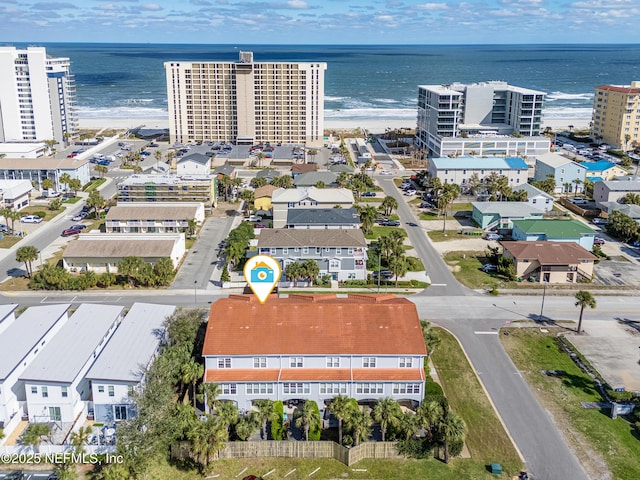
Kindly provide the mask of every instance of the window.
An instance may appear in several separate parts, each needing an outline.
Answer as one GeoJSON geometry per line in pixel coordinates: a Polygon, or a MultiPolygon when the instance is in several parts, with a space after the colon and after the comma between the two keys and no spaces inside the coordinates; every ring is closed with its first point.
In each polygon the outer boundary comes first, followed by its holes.
{"type": "Polygon", "coordinates": [[[98,392],[100,393],[104,393],[105,389],[103,385],[99,385],[98,388],[98,392]]]}
{"type": "Polygon", "coordinates": [[[219,358],[218,361],[218,368],[222,369],[227,368],[231,368],[231,358],[219,358]]]}
{"type": "Polygon", "coordinates": [[[319,383],[319,394],[347,394],[347,384],[343,383],[319,383]]]}
{"type": "Polygon", "coordinates": [[[126,405],[114,405],[114,416],[115,420],[126,420],[127,418],[127,409],[126,405]]]}
{"type": "Polygon", "coordinates": [[[356,394],[382,394],[384,389],[383,383],[358,383],[356,386],[356,394]]]}
{"type": "Polygon", "coordinates": [[[41,387],[41,392],[42,398],[48,398],[48,387],[44,386],[41,387]]]}
{"type": "Polygon", "coordinates": [[[68,387],[64,386],[62,387],[61,388],[61,395],[63,398],[67,398],[68,396],[68,387]]]}
{"type": "Polygon", "coordinates": [[[404,383],[399,384],[393,384],[393,394],[420,394],[420,384],[404,383]]]}
{"type": "Polygon", "coordinates": [[[310,384],[306,383],[283,383],[283,394],[310,394],[310,384]]]}
{"type": "Polygon", "coordinates": [[[303,358],[301,357],[290,357],[290,367],[293,368],[302,368],[303,366],[303,358]]]}
{"type": "Polygon", "coordinates": [[[340,367],[340,358],[338,357],[327,357],[326,360],[326,367],[329,368],[336,368],[340,367]]]}
{"type": "Polygon", "coordinates": [[[130,385],[128,387],[128,396],[131,397],[133,396],[134,390],[134,386],[130,385]]]}
{"type": "Polygon", "coordinates": [[[414,360],[410,357],[400,357],[399,360],[399,368],[412,368],[412,360],[414,360]]]}
{"type": "Polygon", "coordinates": [[[308,254],[309,252],[309,247],[303,247],[303,254],[308,254]]]}
{"type": "Polygon", "coordinates": [[[38,392],[38,391],[36,386],[32,386],[31,389],[31,393],[33,394],[37,394],[38,392]]]}
{"type": "Polygon", "coordinates": [[[363,357],[363,368],[375,368],[376,366],[376,358],[374,357],[363,357]]]}
{"type": "Polygon", "coordinates": [[[273,394],[274,392],[273,383],[251,383],[246,385],[246,395],[273,394]]]}
{"type": "Polygon", "coordinates": [[[114,386],[108,386],[108,396],[110,397],[114,397],[115,395],[114,386]]]}
{"type": "Polygon", "coordinates": [[[255,368],[266,368],[267,366],[267,362],[266,357],[254,357],[253,362],[254,369],[255,368]]]}
{"type": "Polygon", "coordinates": [[[289,251],[289,249],[287,248],[283,248],[282,251],[283,255],[288,255],[289,251]]]}
{"type": "Polygon", "coordinates": [[[220,384],[220,386],[222,394],[227,395],[236,395],[237,391],[237,385],[235,384],[220,384]]]}
{"type": "Polygon", "coordinates": [[[342,252],[340,251],[343,249],[339,248],[336,248],[336,253],[337,255],[341,255],[342,252]]]}

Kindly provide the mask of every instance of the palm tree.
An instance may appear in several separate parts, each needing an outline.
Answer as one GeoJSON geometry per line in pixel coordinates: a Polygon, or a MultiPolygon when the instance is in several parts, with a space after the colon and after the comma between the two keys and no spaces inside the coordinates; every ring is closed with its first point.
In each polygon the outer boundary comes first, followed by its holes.
{"type": "Polygon", "coordinates": [[[258,409],[257,415],[258,419],[261,424],[261,435],[263,440],[267,440],[267,423],[275,418],[276,413],[274,407],[274,402],[269,399],[259,399],[254,402],[254,406],[258,409]]]}
{"type": "Polygon", "coordinates": [[[253,205],[255,198],[255,194],[253,190],[246,189],[241,191],[239,195],[244,202],[245,215],[249,215],[254,205],[253,205]]]}
{"type": "Polygon", "coordinates": [[[193,408],[196,409],[196,385],[198,380],[201,379],[204,373],[204,366],[192,359],[187,363],[183,364],[181,368],[182,377],[182,381],[186,384],[192,384],[193,404],[193,408]]]}
{"type": "Polygon", "coordinates": [[[262,165],[263,160],[266,156],[266,154],[264,152],[260,151],[257,155],[257,163],[260,168],[262,165]]]}
{"type": "Polygon", "coordinates": [[[343,422],[345,418],[347,418],[353,409],[353,404],[350,398],[342,395],[338,395],[329,403],[328,407],[338,421],[338,426],[339,444],[342,445],[343,429],[343,422]]]}
{"type": "Polygon", "coordinates": [[[218,406],[215,412],[215,415],[224,426],[227,432],[227,437],[229,434],[229,430],[231,425],[235,425],[238,421],[239,415],[237,406],[233,402],[229,401],[222,401],[218,406]]]}
{"type": "Polygon", "coordinates": [[[76,178],[74,178],[70,180],[69,184],[69,188],[73,191],[74,195],[74,197],[77,197],[77,192],[82,189],[82,181],[76,178]]]}
{"type": "Polygon", "coordinates": [[[71,181],[71,178],[69,174],[67,173],[63,173],[59,178],[59,183],[60,183],[66,186],[64,190],[68,190],[68,186],[71,181]]]}
{"type": "Polygon", "coordinates": [[[577,196],[578,192],[578,187],[583,183],[581,179],[576,178],[571,182],[575,184],[574,195],[574,197],[577,196]]]}
{"type": "Polygon", "coordinates": [[[354,446],[358,445],[360,441],[369,438],[372,421],[368,411],[357,408],[352,410],[346,419],[346,423],[352,432],[352,437],[354,441],[354,446]]]}
{"type": "Polygon", "coordinates": [[[631,138],[631,136],[630,134],[626,134],[624,135],[625,145],[625,152],[628,151],[628,144],[631,138]]]}
{"type": "Polygon", "coordinates": [[[80,452],[84,450],[83,446],[88,443],[88,439],[93,429],[89,426],[82,427],[76,432],[72,432],[69,438],[71,445],[75,447],[76,452],[80,452]]]}
{"type": "Polygon", "coordinates": [[[399,420],[399,425],[400,429],[404,434],[405,440],[409,440],[412,437],[417,434],[420,428],[419,420],[418,416],[414,413],[409,411],[405,411],[402,416],[399,420]]]}
{"type": "Polygon", "coordinates": [[[217,398],[221,393],[221,389],[219,384],[215,383],[203,382],[200,387],[200,394],[199,398],[201,402],[205,404],[206,411],[210,414],[217,404],[217,398]]]}
{"type": "Polygon", "coordinates": [[[377,209],[372,206],[365,206],[361,207],[358,207],[358,214],[359,212],[363,233],[367,234],[371,233],[377,214],[377,209]]]}
{"type": "Polygon", "coordinates": [[[418,408],[416,412],[420,426],[429,432],[430,436],[433,436],[434,427],[437,425],[444,413],[442,405],[434,400],[430,402],[423,402],[418,408]]]}
{"type": "Polygon", "coordinates": [[[95,171],[99,174],[102,179],[107,172],[108,172],[108,168],[105,166],[100,165],[96,165],[94,168],[95,171]]]}
{"type": "Polygon", "coordinates": [[[318,408],[316,402],[311,400],[306,400],[304,404],[301,412],[295,422],[296,426],[303,429],[305,441],[309,441],[309,432],[311,428],[318,429],[321,421],[318,408]]]}
{"type": "Polygon", "coordinates": [[[341,172],[338,176],[336,180],[336,183],[338,187],[342,188],[346,187],[349,183],[351,179],[352,175],[346,172],[341,172]]]}
{"type": "Polygon", "coordinates": [[[404,276],[408,272],[409,268],[409,264],[407,260],[406,256],[402,255],[391,257],[389,264],[389,270],[394,274],[395,278],[395,287],[398,288],[398,278],[404,276]]]}
{"type": "Polygon", "coordinates": [[[311,163],[312,163],[318,153],[318,150],[313,148],[312,148],[307,151],[307,154],[310,158],[311,156],[311,163]]]}
{"type": "Polygon", "coordinates": [[[640,205],[640,194],[631,192],[632,193],[627,193],[621,200],[621,202],[625,204],[629,204],[640,205]]]}
{"type": "Polygon", "coordinates": [[[580,334],[581,330],[584,308],[588,307],[595,310],[597,304],[596,300],[590,292],[582,290],[580,290],[574,296],[576,300],[575,306],[580,307],[580,312],[578,325],[577,329],[577,333],[580,334]]]}
{"type": "Polygon", "coordinates": [[[421,327],[425,344],[427,348],[428,355],[432,355],[435,349],[441,342],[441,338],[431,325],[430,323],[424,320],[420,320],[421,327]]]}
{"type": "Polygon", "coordinates": [[[293,286],[295,287],[298,279],[300,279],[303,275],[302,269],[302,265],[298,262],[292,262],[287,265],[285,269],[285,277],[293,282],[293,286]]]}
{"type": "Polygon", "coordinates": [[[385,216],[390,216],[393,212],[395,210],[398,208],[398,204],[397,200],[393,197],[388,196],[386,197],[385,197],[381,204],[381,208],[383,208],[385,216]]]}
{"type": "Polygon", "coordinates": [[[93,209],[94,217],[97,218],[98,216],[97,211],[100,207],[101,209],[105,203],[105,199],[103,198],[98,190],[92,190],[90,193],[86,203],[89,207],[93,209]]]}
{"type": "Polygon", "coordinates": [[[449,464],[449,446],[451,442],[463,441],[466,434],[467,426],[460,416],[453,412],[447,411],[445,415],[441,419],[437,426],[439,433],[444,444],[444,462],[449,464]]]}
{"type": "Polygon", "coordinates": [[[25,263],[26,272],[28,278],[31,278],[33,272],[32,267],[32,262],[38,258],[39,253],[38,249],[34,246],[29,245],[18,248],[16,252],[16,261],[25,263]]]}
{"type": "Polygon", "coordinates": [[[30,445],[34,447],[36,453],[39,453],[39,446],[43,439],[51,434],[51,429],[48,424],[42,423],[31,423],[22,438],[23,443],[26,445],[30,445]]]}
{"type": "Polygon", "coordinates": [[[246,441],[259,427],[259,422],[256,413],[252,411],[245,415],[241,417],[235,427],[235,433],[242,441],[246,441]]]}
{"type": "Polygon", "coordinates": [[[227,433],[222,424],[214,416],[208,415],[205,421],[196,423],[195,427],[189,436],[192,451],[199,460],[201,458],[205,460],[200,462],[207,469],[209,465],[211,458],[216,456],[219,451],[224,448],[225,444],[228,439],[227,433]]]}
{"type": "Polygon", "coordinates": [[[440,211],[443,216],[443,234],[446,230],[446,219],[447,209],[450,204],[458,197],[460,193],[460,189],[458,185],[454,184],[447,184],[443,187],[438,199],[438,207],[440,211]]]}
{"type": "Polygon", "coordinates": [[[189,236],[193,236],[195,233],[197,229],[198,224],[194,217],[187,220],[187,229],[189,236]]]}
{"type": "Polygon", "coordinates": [[[397,426],[402,415],[402,410],[396,401],[391,398],[387,397],[378,399],[375,404],[372,411],[372,416],[373,420],[379,423],[382,435],[382,441],[385,442],[386,432],[389,426],[397,426]]]}
{"type": "Polygon", "coordinates": [[[306,259],[302,264],[302,271],[304,275],[308,280],[311,286],[317,278],[320,273],[320,269],[318,264],[315,260],[311,259],[306,259]]]}
{"type": "Polygon", "coordinates": [[[135,279],[137,279],[140,271],[144,264],[144,260],[140,257],[123,257],[123,259],[117,264],[118,274],[127,276],[128,284],[133,287],[135,279]]]}

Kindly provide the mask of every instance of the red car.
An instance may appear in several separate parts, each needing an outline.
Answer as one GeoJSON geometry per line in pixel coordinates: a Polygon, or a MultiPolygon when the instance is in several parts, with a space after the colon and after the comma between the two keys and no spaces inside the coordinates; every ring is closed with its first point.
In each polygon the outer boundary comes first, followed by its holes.
{"type": "Polygon", "coordinates": [[[255,227],[253,228],[257,229],[261,229],[268,228],[265,225],[257,224],[253,226],[255,227]]]}

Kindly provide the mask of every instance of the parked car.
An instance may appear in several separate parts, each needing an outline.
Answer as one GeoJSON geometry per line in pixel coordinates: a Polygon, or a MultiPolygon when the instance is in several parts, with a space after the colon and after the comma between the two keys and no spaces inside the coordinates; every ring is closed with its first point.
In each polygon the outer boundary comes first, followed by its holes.
{"type": "Polygon", "coordinates": [[[584,205],[588,203],[588,201],[586,198],[582,197],[575,197],[570,200],[571,202],[572,203],[576,205],[584,205]]]}
{"type": "Polygon", "coordinates": [[[503,236],[499,234],[495,233],[488,233],[485,237],[486,240],[493,241],[497,241],[502,240],[503,236]]]}
{"type": "Polygon", "coordinates": [[[416,190],[410,189],[409,189],[405,191],[404,195],[407,196],[412,196],[416,194],[416,190]]]}
{"type": "Polygon", "coordinates": [[[26,215],[28,216],[23,216],[20,218],[20,222],[23,223],[38,223],[42,222],[43,219],[41,217],[34,215],[26,215]]]}
{"type": "Polygon", "coordinates": [[[376,197],[376,192],[375,192],[369,191],[371,192],[366,192],[362,193],[362,196],[365,197],[376,197]]]}
{"type": "Polygon", "coordinates": [[[604,245],[606,243],[605,240],[599,237],[595,237],[594,240],[594,245],[604,245]]]}
{"type": "Polygon", "coordinates": [[[608,223],[607,219],[601,218],[602,217],[597,217],[592,219],[592,223],[596,225],[603,225],[608,223]]]}
{"type": "Polygon", "coordinates": [[[401,225],[400,221],[394,220],[388,220],[384,223],[383,224],[384,226],[397,227],[401,225]]]}
{"type": "Polygon", "coordinates": [[[66,237],[76,235],[80,233],[81,231],[82,230],[71,228],[64,230],[61,234],[62,237],[66,237]]]}
{"type": "Polygon", "coordinates": [[[482,271],[486,272],[497,271],[497,265],[493,264],[485,264],[481,266],[482,271]]]}
{"type": "Polygon", "coordinates": [[[376,278],[377,279],[379,275],[382,278],[391,278],[393,277],[393,273],[391,271],[387,270],[381,270],[379,271],[374,271],[372,274],[372,278],[376,278]]]}
{"type": "Polygon", "coordinates": [[[264,229],[268,227],[266,226],[261,224],[258,224],[254,225],[254,228],[259,229],[264,229]]]}
{"type": "Polygon", "coordinates": [[[85,219],[88,215],[88,212],[85,212],[81,211],[81,212],[73,217],[72,218],[73,221],[81,221],[85,219]]]}
{"type": "Polygon", "coordinates": [[[69,227],[69,229],[78,230],[78,231],[83,230],[87,228],[87,226],[82,224],[76,224],[69,227]]]}
{"type": "Polygon", "coordinates": [[[250,215],[250,216],[244,219],[244,221],[253,222],[259,222],[263,219],[259,216],[255,215],[250,215]]]}
{"type": "Polygon", "coordinates": [[[394,173],[391,171],[387,170],[383,170],[378,173],[381,175],[391,175],[394,173]]]}

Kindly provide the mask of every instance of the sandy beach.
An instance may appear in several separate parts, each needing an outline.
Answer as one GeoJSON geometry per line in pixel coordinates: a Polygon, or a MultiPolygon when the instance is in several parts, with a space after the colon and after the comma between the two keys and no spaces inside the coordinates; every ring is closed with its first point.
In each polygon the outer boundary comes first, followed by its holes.
{"type": "MultiPolygon", "coordinates": [[[[149,128],[153,129],[158,128],[169,128],[169,123],[168,118],[164,117],[155,117],[151,118],[79,118],[80,129],[101,129],[105,128],[116,129],[129,129],[139,127],[149,128]]],[[[325,130],[352,130],[360,128],[364,128],[370,133],[378,134],[383,133],[388,129],[398,129],[403,128],[412,130],[416,128],[416,124],[405,120],[387,120],[365,119],[363,120],[325,120],[325,130]]],[[[568,126],[572,125],[575,130],[585,129],[589,127],[589,119],[557,119],[542,120],[543,128],[550,127],[555,131],[560,131],[569,130],[568,126]]]]}

